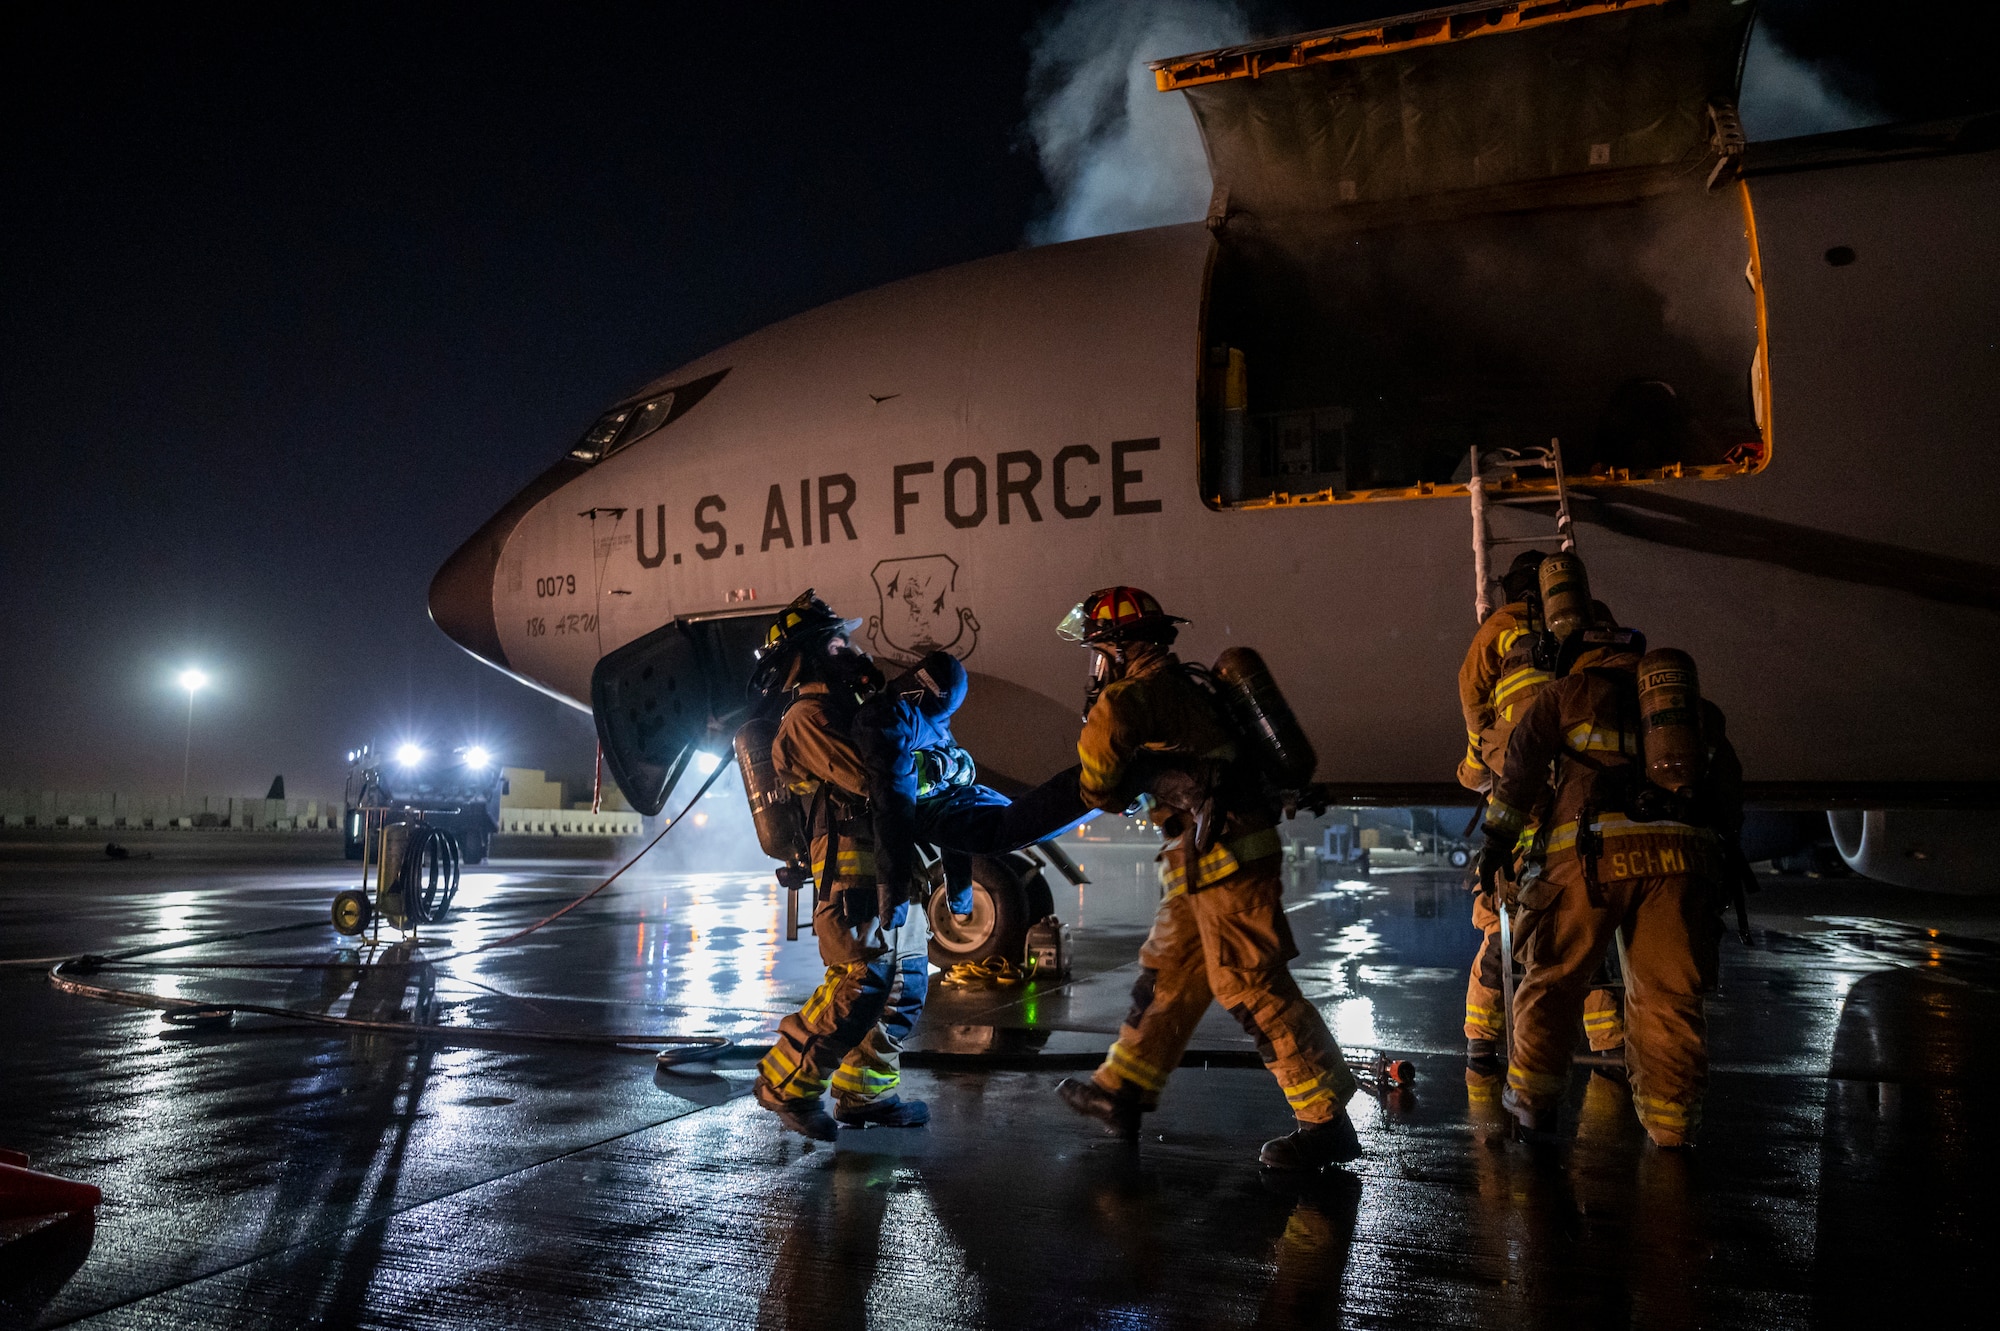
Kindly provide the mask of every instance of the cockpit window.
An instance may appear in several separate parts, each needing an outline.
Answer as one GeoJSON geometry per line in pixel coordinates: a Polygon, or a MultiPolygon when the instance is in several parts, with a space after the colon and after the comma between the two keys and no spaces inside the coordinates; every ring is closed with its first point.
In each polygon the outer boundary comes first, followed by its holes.
{"type": "Polygon", "coordinates": [[[626,407],[607,412],[594,423],[572,451],[570,455],[582,461],[595,462],[610,451],[620,432],[633,415],[633,408],[626,407]]]}
{"type": "Polygon", "coordinates": [[[666,388],[636,402],[613,408],[598,419],[570,452],[571,457],[587,463],[595,463],[647,437],[683,415],[711,391],[727,373],[726,369],[674,387],[666,388]]]}

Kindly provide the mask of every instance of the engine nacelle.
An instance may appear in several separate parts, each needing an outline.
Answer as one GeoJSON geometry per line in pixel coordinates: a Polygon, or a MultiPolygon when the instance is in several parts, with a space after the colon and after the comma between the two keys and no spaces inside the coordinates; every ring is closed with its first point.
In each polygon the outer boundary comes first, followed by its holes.
{"type": "Polygon", "coordinates": [[[2000,811],[1837,810],[1827,814],[1836,849],[1854,872],[1879,881],[1921,890],[1965,894],[2000,893],[2000,874],[1994,870],[1993,849],[2000,840],[2000,811]]]}

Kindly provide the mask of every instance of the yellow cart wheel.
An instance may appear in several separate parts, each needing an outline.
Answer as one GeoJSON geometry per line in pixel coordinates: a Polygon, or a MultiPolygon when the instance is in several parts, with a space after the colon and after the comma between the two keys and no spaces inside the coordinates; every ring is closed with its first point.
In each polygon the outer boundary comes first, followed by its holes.
{"type": "Polygon", "coordinates": [[[334,897],[331,910],[332,922],[336,930],[343,935],[355,936],[364,932],[372,920],[373,906],[362,891],[350,889],[339,893],[334,897]]]}

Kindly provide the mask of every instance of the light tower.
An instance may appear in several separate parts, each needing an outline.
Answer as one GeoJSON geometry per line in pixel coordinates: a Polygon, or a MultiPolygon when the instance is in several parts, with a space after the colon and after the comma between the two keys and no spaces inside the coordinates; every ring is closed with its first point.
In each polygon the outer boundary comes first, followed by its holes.
{"type": "Polygon", "coordinates": [[[191,734],[194,700],[196,693],[208,683],[208,676],[201,669],[190,667],[179,673],[178,684],[188,693],[188,705],[184,747],[182,799],[186,800],[188,793],[189,770],[191,755],[191,734]]]}

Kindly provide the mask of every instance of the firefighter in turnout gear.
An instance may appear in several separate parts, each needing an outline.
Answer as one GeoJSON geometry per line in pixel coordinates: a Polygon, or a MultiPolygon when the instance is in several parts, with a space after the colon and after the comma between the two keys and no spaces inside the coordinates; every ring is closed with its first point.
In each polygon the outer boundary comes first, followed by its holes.
{"type": "Polygon", "coordinates": [[[1298,1131],[1264,1145],[1261,1160],[1269,1168],[1310,1170],[1356,1158],[1361,1149],[1345,1106],[1357,1086],[1317,1009],[1302,995],[1286,963],[1298,954],[1280,901],[1282,850],[1274,813],[1216,699],[1170,650],[1180,623],[1144,591],[1120,587],[1097,592],[1073,611],[1059,632],[1092,648],[1092,680],[1080,742],[1082,799],[1099,810],[1121,811],[1148,796],[1150,816],[1169,838],[1161,855],[1164,898],[1143,948],[1130,1010],[1104,1062],[1090,1079],[1066,1079],[1056,1088],[1068,1106],[1136,1139],[1142,1114],[1153,1109],[1211,999],[1221,1003],[1251,1036],[1299,1121],[1298,1131]]]}
{"type": "MultiPolygon", "coordinates": [[[[1460,667],[1458,689],[1469,745],[1456,773],[1461,784],[1472,791],[1487,792],[1515,725],[1542,689],[1553,680],[1554,649],[1541,618],[1537,576],[1546,555],[1537,549],[1518,555],[1501,581],[1506,601],[1481,624],[1460,667]]],[[[1483,935],[1468,977],[1464,1021],[1469,1077],[1498,1079],[1505,1027],[1500,921],[1491,893],[1480,889],[1473,894],[1472,923],[1483,935]]],[[[1621,1047],[1624,1031],[1618,995],[1608,988],[1594,987],[1586,997],[1583,1021],[1592,1051],[1607,1052],[1621,1047]]],[[[1592,613],[1598,627],[1613,627],[1612,613],[1603,603],[1592,601],[1592,613]]]]}
{"type": "Polygon", "coordinates": [[[1723,907],[1741,826],[1741,770],[1718,709],[1688,693],[1689,706],[1642,717],[1637,673],[1644,650],[1642,635],[1626,630],[1588,630],[1564,646],[1563,676],[1543,689],[1513,729],[1489,801],[1480,871],[1490,888],[1498,876],[1511,876],[1519,837],[1532,820],[1539,823],[1516,889],[1525,975],[1515,994],[1513,1052],[1503,1104],[1528,1134],[1553,1132],[1585,992],[1616,930],[1623,930],[1626,962],[1626,1055],[1636,1113],[1654,1142],[1669,1149],[1691,1145],[1698,1126],[1707,1068],[1703,995],[1714,986],[1723,907]],[[1671,722],[1697,768],[1677,790],[1654,783],[1648,759],[1669,749],[1656,727],[1671,722]]]}
{"type": "Polygon", "coordinates": [[[815,891],[812,928],[826,969],[824,980],[799,1011],[784,1018],[771,1050],[759,1065],[754,1097],[789,1129],[826,1141],[836,1136],[836,1126],[915,1126],[929,1120],[924,1102],[899,1098],[899,1051],[917,1023],[928,989],[928,936],[924,909],[878,893],[875,822],[867,795],[870,777],[853,739],[855,716],[884,683],[869,656],[853,648],[847,637],[861,621],[840,619],[809,590],[780,613],[759,656],[753,691],[790,698],[770,751],[774,773],[804,807],[815,891]],[[836,1116],[828,1116],[821,1099],[830,1084],[836,1116]]]}

